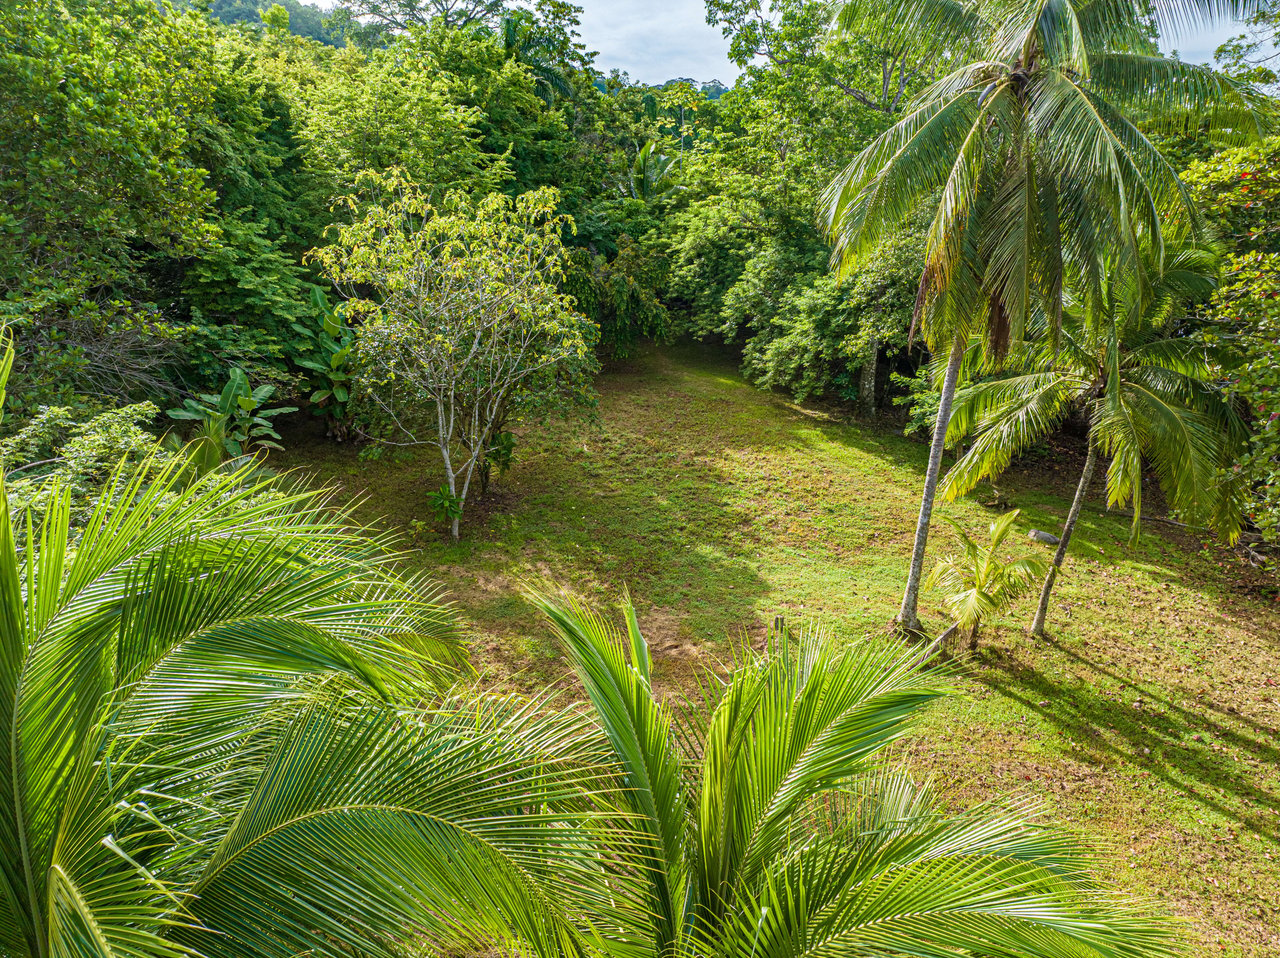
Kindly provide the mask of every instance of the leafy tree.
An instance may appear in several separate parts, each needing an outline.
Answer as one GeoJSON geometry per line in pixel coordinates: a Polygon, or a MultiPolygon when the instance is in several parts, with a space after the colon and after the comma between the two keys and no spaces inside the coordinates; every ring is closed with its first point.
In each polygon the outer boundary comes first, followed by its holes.
{"type": "Polygon", "coordinates": [[[1225,71],[1234,76],[1274,90],[1280,83],[1280,6],[1273,0],[1265,0],[1255,5],[1244,21],[1245,31],[1224,42],[1215,50],[1215,59],[1225,71]]]}
{"type": "Polygon", "coordinates": [[[1142,488],[1145,469],[1152,468],[1170,506],[1192,522],[1207,524],[1231,541],[1238,535],[1246,489],[1232,467],[1247,445],[1247,428],[1219,387],[1223,354],[1190,337],[1176,323],[1188,304],[1207,299],[1215,286],[1216,258],[1213,252],[1193,246],[1169,247],[1165,267],[1112,274],[1100,306],[1100,315],[1091,323],[1067,308],[1056,347],[1047,339],[1017,347],[1001,374],[958,390],[948,434],[949,442],[974,434],[970,448],[946,476],[941,489],[949,499],[965,493],[985,477],[998,475],[1016,455],[1078,414],[1088,422],[1088,450],[1083,472],[1043,588],[1032,631],[1043,636],[1049,599],[1099,458],[1108,459],[1107,492],[1110,507],[1133,502],[1133,535],[1137,536],[1142,516],[1142,488]],[[1155,272],[1150,289],[1140,287],[1155,272]]]}
{"type": "Polygon", "coordinates": [[[511,198],[495,193],[472,202],[455,194],[437,209],[424,193],[400,178],[373,180],[384,200],[370,207],[353,223],[338,230],[335,245],[314,251],[314,257],[331,279],[350,294],[345,310],[359,328],[355,350],[357,385],[389,419],[396,433],[409,443],[429,442],[440,450],[448,496],[457,506],[450,518],[454,540],[472,479],[511,421],[523,416],[537,416],[591,397],[590,376],[598,369],[592,350],[598,331],[557,287],[565,277],[566,253],[559,236],[572,222],[555,212],[558,195],[549,188],[511,198]]]}
{"type": "Polygon", "coordinates": [[[276,2],[261,12],[261,20],[268,30],[277,33],[288,33],[290,26],[290,18],[289,11],[276,2]]]}
{"type": "MultiPolygon", "coordinates": [[[[943,51],[964,51],[969,61],[934,82],[908,105],[902,118],[858,154],[826,193],[826,215],[839,258],[851,266],[926,201],[934,211],[919,288],[918,311],[930,349],[948,356],[899,624],[906,631],[918,630],[917,602],[932,509],[953,397],[966,342],[975,334],[985,336],[994,356],[1022,335],[1033,315],[1045,315],[1050,336],[1057,338],[1065,270],[1077,271],[1081,298],[1089,305],[1101,300],[1110,268],[1137,268],[1142,235],[1158,247],[1170,221],[1197,222],[1198,216],[1174,170],[1132,122],[1133,115],[1181,124],[1189,117],[1255,137],[1260,127],[1249,91],[1205,67],[1162,58],[1155,46],[1146,4],[1085,2],[965,4],[920,0],[889,4],[851,0],[840,9],[843,30],[870,30],[918,47],[923,38],[943,51]]],[[[1218,10],[1193,1],[1156,7],[1161,22],[1208,18],[1218,10]]]]}
{"type": "Polygon", "coordinates": [[[661,255],[623,234],[618,239],[616,253],[612,260],[580,249],[571,252],[564,288],[574,299],[576,307],[599,327],[598,349],[608,358],[624,359],[642,336],[660,340],[670,336],[673,325],[667,310],[655,292],[663,283],[664,262],[661,255]]]}
{"type": "Polygon", "coordinates": [[[146,0],[108,0],[100,2],[4,3],[0,13],[0,317],[19,331],[20,400],[31,409],[43,404],[75,405],[84,395],[132,402],[165,390],[172,352],[163,315],[137,295],[137,269],[148,255],[186,256],[204,247],[214,235],[206,217],[213,197],[186,151],[190,137],[187,118],[207,108],[212,28],[196,15],[164,11],[146,0]]]}
{"type": "Polygon", "coordinates": [[[708,24],[719,27],[730,42],[729,58],[741,68],[762,70],[762,63],[783,73],[789,82],[829,94],[833,91],[867,109],[886,114],[898,112],[924,79],[933,78],[943,60],[928,44],[905,45],[871,35],[847,33],[833,37],[825,35],[831,14],[828,5],[808,0],[706,0],[708,24]]]}
{"type": "Polygon", "coordinates": [[[736,287],[728,293],[722,315],[749,314],[755,332],[744,349],[743,374],[760,386],[786,388],[798,399],[827,396],[855,402],[861,415],[872,418],[876,411],[878,365],[881,353],[895,354],[905,348],[915,299],[922,240],[921,231],[908,227],[843,277],[829,271],[810,274],[811,284],[796,276],[782,295],[770,295],[772,284],[786,282],[783,267],[756,275],[757,258],[736,287]]]}
{"type": "Polygon", "coordinates": [[[1021,512],[1015,508],[992,521],[988,527],[989,543],[984,546],[971,538],[958,523],[948,520],[961,542],[961,553],[946,556],[937,563],[926,581],[926,587],[948,592],[944,600],[957,628],[967,630],[970,649],[976,649],[982,621],[1000,613],[1014,601],[1033,589],[1036,581],[1046,575],[1048,564],[1039,559],[1027,558],[1005,561],[997,556],[1021,512]]]}
{"type": "Polygon", "coordinates": [[[289,324],[308,320],[313,312],[308,302],[310,286],[296,256],[270,235],[269,223],[232,216],[210,221],[218,227],[218,238],[199,254],[184,261],[175,282],[192,320],[218,328],[218,335],[230,341],[236,330],[262,332],[271,354],[259,357],[266,361],[285,354],[292,341],[289,324]]]}
{"type": "Polygon", "coordinates": [[[507,189],[515,193],[547,185],[558,185],[566,176],[565,162],[573,144],[562,114],[548,108],[543,98],[542,79],[523,60],[509,52],[500,37],[478,30],[449,29],[437,24],[427,28],[416,28],[398,40],[391,55],[409,71],[422,71],[437,77],[440,89],[449,102],[471,110],[476,145],[496,168],[499,163],[511,174],[507,189]]]}
{"type": "Polygon", "coordinates": [[[578,26],[582,8],[564,0],[537,0],[532,9],[520,7],[506,9],[500,18],[498,29],[506,56],[525,66],[534,78],[538,95],[549,106],[554,106],[559,99],[575,97],[577,92],[571,78],[576,71],[588,70],[594,57],[579,40],[578,26]]]}
{"type": "Polygon", "coordinates": [[[1248,455],[1238,465],[1256,493],[1249,517],[1270,543],[1280,540],[1280,366],[1277,362],[1277,345],[1280,341],[1280,172],[1280,140],[1270,139],[1258,146],[1227,150],[1189,168],[1185,177],[1197,201],[1230,247],[1223,278],[1210,313],[1211,327],[1202,333],[1212,348],[1235,351],[1243,360],[1224,372],[1232,378],[1232,392],[1247,407],[1255,429],[1248,455]]]}
{"type": "Polygon", "coordinates": [[[478,142],[477,127],[484,115],[478,109],[455,102],[450,95],[450,80],[432,57],[395,50],[376,50],[367,55],[348,50],[339,51],[339,63],[319,76],[315,84],[299,91],[304,113],[298,134],[311,166],[329,176],[330,195],[336,198],[351,192],[361,173],[399,170],[424,189],[436,191],[441,197],[448,189],[491,190],[508,175],[503,157],[486,155],[478,142]]]}
{"type": "Polygon", "coordinates": [[[881,644],[844,645],[817,635],[772,634],[765,654],[746,652],[729,673],[706,682],[704,699],[686,709],[652,691],[652,660],[631,605],[624,605],[625,632],[571,601],[536,600],[557,629],[564,652],[577,671],[604,737],[627,838],[617,850],[622,867],[615,886],[622,915],[611,915],[605,953],[653,956],[752,955],[767,958],[841,952],[942,956],[1161,955],[1172,951],[1167,925],[1145,918],[1092,879],[1078,841],[1034,824],[1023,811],[988,806],[957,814],[942,813],[930,792],[886,761],[886,749],[904,736],[923,709],[946,691],[938,673],[921,668],[918,653],[881,644]]]}
{"type": "Polygon", "coordinates": [[[130,274],[141,243],[181,252],[198,248],[205,240],[204,213],[211,199],[200,172],[184,155],[189,132],[183,118],[202,107],[209,88],[205,74],[211,31],[194,15],[162,15],[146,0],[73,3],[16,2],[0,10],[0,278],[0,290],[11,296],[30,297],[33,312],[52,302],[69,303],[130,274]]]}

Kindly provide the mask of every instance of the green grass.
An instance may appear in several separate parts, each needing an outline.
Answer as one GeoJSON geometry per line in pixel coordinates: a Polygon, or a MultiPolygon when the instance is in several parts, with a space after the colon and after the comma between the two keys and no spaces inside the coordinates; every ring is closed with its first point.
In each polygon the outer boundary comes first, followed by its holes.
{"type": "MultiPolygon", "coordinates": [[[[630,590],[668,688],[686,687],[699,666],[715,666],[733,637],[759,638],[774,614],[820,623],[844,637],[883,633],[896,610],[909,555],[926,448],[889,432],[868,428],[754,390],[714,351],[646,350],[626,368],[602,376],[598,424],[536,429],[521,438],[517,464],[465,518],[463,541],[455,545],[432,523],[424,493],[440,484],[432,455],[403,453],[363,462],[350,447],[302,445],[279,457],[364,500],[363,514],[406,533],[410,560],[448,586],[475,635],[474,662],[486,681],[528,688],[567,682],[566,669],[520,592],[523,583],[552,581],[602,603],[630,590]]],[[[1038,797],[1052,816],[1102,842],[1103,869],[1125,889],[1154,897],[1163,908],[1185,918],[1191,954],[1280,955],[1280,621],[1274,585],[1227,552],[1177,530],[1148,523],[1138,544],[1130,549],[1128,519],[1106,514],[1099,484],[1085,508],[1051,615],[1052,641],[1032,642],[1022,631],[1032,611],[1030,599],[985,630],[979,650],[958,659],[963,693],[937,709],[909,749],[910,761],[958,806],[1009,795],[1038,797]]],[[[1024,510],[1015,552],[1039,548],[1020,538],[1028,526],[1057,530],[1077,476],[1078,459],[1049,452],[960,503],[940,504],[938,511],[978,531],[1004,508],[1024,510]]],[[[936,596],[926,596],[921,614],[939,631],[947,624],[936,596]]],[[[953,545],[949,528],[938,522],[930,546],[935,557],[953,545]]]]}

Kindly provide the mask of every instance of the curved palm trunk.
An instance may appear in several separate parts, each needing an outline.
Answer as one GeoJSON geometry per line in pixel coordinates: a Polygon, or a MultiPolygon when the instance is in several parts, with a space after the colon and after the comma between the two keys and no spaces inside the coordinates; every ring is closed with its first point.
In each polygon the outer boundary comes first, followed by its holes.
{"type": "Polygon", "coordinates": [[[965,339],[958,335],[952,347],[944,378],[932,442],[914,543],[911,565],[901,608],[897,621],[899,628],[907,632],[920,632],[920,626],[917,611],[919,593],[933,505],[936,493],[944,447],[959,370],[964,353],[965,339]]]}
{"type": "Polygon", "coordinates": [[[1097,453],[1090,434],[1089,449],[1084,468],[1074,498],[1064,525],[1061,539],[1052,564],[1046,576],[1032,628],[1032,635],[1041,636],[1045,635],[1045,623],[1050,596],[1059,569],[1065,560],[1069,543],[1096,467],[1097,453]]]}

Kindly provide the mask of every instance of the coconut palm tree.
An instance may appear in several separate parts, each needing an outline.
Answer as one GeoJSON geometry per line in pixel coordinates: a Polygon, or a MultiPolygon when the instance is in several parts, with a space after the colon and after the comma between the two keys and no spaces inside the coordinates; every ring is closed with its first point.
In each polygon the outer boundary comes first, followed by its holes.
{"type": "Polygon", "coordinates": [[[82,528],[72,531],[70,495],[54,488],[38,525],[10,512],[0,488],[0,892],[0,954],[30,958],[184,956],[403,955],[408,947],[509,946],[561,958],[581,933],[563,917],[560,901],[591,902],[591,869],[582,877],[592,778],[577,742],[592,742],[582,718],[521,700],[440,698],[434,690],[453,683],[462,660],[454,617],[430,586],[396,574],[387,551],[314,493],[286,493],[241,471],[191,483],[184,461],[113,478],[82,528]]]}
{"type": "Polygon", "coordinates": [[[1141,270],[1115,271],[1104,287],[1093,322],[1068,307],[1056,349],[1045,339],[1015,346],[999,374],[959,389],[948,433],[949,443],[973,435],[973,444],[947,474],[941,489],[949,500],[967,492],[984,478],[999,475],[1019,453],[1061,427],[1070,416],[1079,415],[1089,423],[1086,460],[1052,565],[1046,573],[1032,632],[1043,635],[1050,595],[1100,457],[1108,460],[1107,493],[1110,507],[1133,502],[1133,535],[1141,528],[1143,468],[1152,468],[1170,506],[1191,521],[1209,526],[1231,541],[1239,534],[1247,491],[1231,468],[1248,444],[1247,427],[1220,388],[1221,371],[1231,358],[1179,333],[1176,322],[1188,302],[1204,301],[1215,288],[1216,258],[1213,249],[1183,244],[1167,247],[1164,268],[1153,278],[1154,262],[1141,270]]]}
{"type": "Polygon", "coordinates": [[[822,955],[1005,956],[1152,956],[1170,953],[1169,926],[1145,917],[1089,877],[1088,857],[1073,838],[1036,824],[1025,808],[987,806],[958,815],[941,812],[929,792],[887,761],[886,751],[947,688],[944,676],[921,667],[919,657],[897,645],[833,643],[815,632],[798,638],[785,630],[771,635],[766,654],[748,654],[726,677],[708,676],[702,701],[685,705],[654,694],[650,653],[630,604],[623,605],[624,630],[572,601],[535,598],[552,622],[584,686],[616,770],[617,801],[628,809],[630,838],[619,846],[619,895],[633,901],[631,913],[600,943],[607,953],[630,958],[803,958],[822,955]]]}
{"type": "Polygon", "coordinates": [[[929,86],[905,109],[903,117],[858,154],[829,187],[824,202],[836,260],[848,268],[923,203],[935,204],[918,294],[917,318],[931,351],[947,358],[908,580],[899,617],[901,628],[916,630],[918,591],[949,415],[965,345],[972,336],[984,337],[994,355],[1021,337],[1034,313],[1045,315],[1054,336],[1060,321],[1065,270],[1076,271],[1086,297],[1100,296],[1108,268],[1121,260],[1136,264],[1141,236],[1158,251],[1169,223],[1194,224],[1197,216],[1176,174],[1135,121],[1207,124],[1234,137],[1256,137],[1261,130],[1250,91],[1204,67],[1160,57],[1152,32],[1151,10],[1159,27],[1205,20],[1250,9],[1256,0],[1166,0],[1151,5],[1131,0],[849,0],[840,7],[840,28],[885,36],[890,43],[935,44],[941,62],[961,63],[929,86]]]}
{"type": "Polygon", "coordinates": [[[989,542],[986,546],[972,539],[958,523],[948,519],[960,540],[961,552],[943,557],[935,566],[926,583],[926,588],[938,588],[948,593],[945,602],[959,629],[967,630],[970,649],[976,648],[982,621],[998,613],[1033,587],[1036,580],[1047,573],[1047,563],[1033,557],[1006,561],[999,558],[999,552],[1021,512],[1017,508],[999,517],[988,526],[989,542]]]}

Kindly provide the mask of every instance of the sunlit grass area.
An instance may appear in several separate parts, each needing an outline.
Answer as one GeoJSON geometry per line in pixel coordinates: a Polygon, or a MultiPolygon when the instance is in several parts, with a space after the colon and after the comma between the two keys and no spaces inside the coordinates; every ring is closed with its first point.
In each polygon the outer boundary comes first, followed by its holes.
{"type": "MultiPolygon", "coordinates": [[[[276,464],[303,469],[357,499],[369,521],[400,531],[411,562],[446,585],[473,632],[473,661],[485,682],[527,688],[567,683],[567,669],[520,590],[524,582],[559,582],[600,603],[630,591],[658,658],[662,683],[674,693],[690,685],[696,670],[729,656],[734,639],[758,639],[774,616],[818,624],[842,636],[882,635],[896,610],[910,549],[926,448],[921,444],[753,389],[714,350],[648,350],[602,377],[596,421],[524,430],[515,467],[495,483],[488,500],[470,504],[461,542],[454,546],[429,511],[424,494],[440,484],[431,454],[389,453],[370,464],[353,447],[296,441],[276,464]]],[[[1041,800],[1052,817],[1102,839],[1105,868],[1124,889],[1150,895],[1186,920],[1192,953],[1261,956],[1280,953],[1280,619],[1274,587],[1227,551],[1172,527],[1148,523],[1137,546],[1129,546],[1129,517],[1106,513],[1099,482],[1083,513],[1051,615],[1052,640],[1036,643],[1023,632],[1033,610],[1028,599],[985,629],[977,652],[961,651],[954,663],[963,693],[936,709],[908,760],[959,805],[1009,795],[1041,800]]],[[[1025,530],[1058,528],[1080,463],[1073,450],[1045,449],[1001,481],[937,510],[977,532],[1008,507],[1024,510],[1012,553],[1035,551],[1025,530]]],[[[938,596],[929,595],[921,611],[935,632],[947,626],[938,596]]],[[[950,528],[936,524],[930,558],[952,547],[950,528]]]]}

